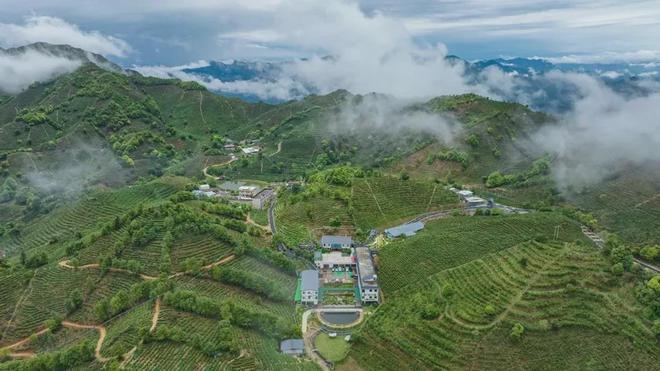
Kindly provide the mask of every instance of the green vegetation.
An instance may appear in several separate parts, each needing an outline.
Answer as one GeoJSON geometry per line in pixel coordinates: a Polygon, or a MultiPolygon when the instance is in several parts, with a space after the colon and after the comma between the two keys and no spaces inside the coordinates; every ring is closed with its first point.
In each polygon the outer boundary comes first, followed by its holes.
{"type": "Polygon", "coordinates": [[[318,350],[325,359],[332,362],[338,362],[343,360],[346,356],[350,347],[350,343],[345,340],[343,336],[338,336],[334,338],[330,338],[328,334],[321,332],[315,339],[315,345],[318,350]]]}
{"type": "MultiPolygon", "coordinates": [[[[429,136],[410,131],[332,129],[328,122],[346,103],[357,104],[366,98],[341,91],[277,105],[251,103],[214,95],[197,83],[114,73],[90,64],[47,83],[37,83],[18,95],[0,99],[0,370],[85,369],[190,369],[317,370],[314,362],[278,353],[279,340],[300,337],[300,310],[292,302],[298,271],[310,265],[313,251],[302,243],[316,242],[322,234],[343,234],[364,242],[371,229],[388,228],[433,211],[450,211],[441,219],[430,221],[415,236],[379,242],[375,262],[384,300],[367,318],[350,343],[320,334],[315,345],[324,357],[347,369],[656,369],[660,331],[660,277],[642,270],[633,257],[657,264],[660,254],[660,179],[656,169],[631,168],[594,186],[560,190],[551,171],[553,154],[540,153],[521,144],[539,128],[554,124],[554,119],[518,104],[498,102],[471,94],[436,98],[404,109],[451,117],[461,129],[450,147],[429,136]],[[276,233],[273,237],[247,219],[267,227],[269,211],[218,198],[197,198],[190,191],[207,182],[214,188],[222,181],[204,173],[231,180],[277,181],[276,233]],[[492,209],[462,216],[458,198],[446,188],[463,185],[500,203],[536,209],[516,216],[492,209]],[[601,252],[581,233],[582,224],[608,237],[601,252]],[[259,145],[261,152],[247,156],[239,149],[259,145]],[[227,143],[236,143],[238,149],[225,150],[227,143]]],[[[326,295],[326,303],[352,302],[354,295],[326,295]]]]}
{"type": "MultiPolygon", "coordinates": [[[[631,282],[612,276],[607,271],[608,263],[592,245],[529,242],[495,252],[486,253],[462,263],[456,263],[400,290],[386,292],[387,302],[366,322],[349,355],[368,369],[430,368],[439,367],[464,368],[472,366],[500,369],[539,366],[545,369],[556,369],[566,365],[565,359],[578,359],[586,354],[583,347],[558,345],[563,339],[573,333],[571,344],[578,344],[582,337],[617,350],[611,354],[604,348],[590,346],[592,362],[604,368],[613,369],[627,360],[646,368],[657,361],[657,342],[651,331],[651,322],[640,316],[642,309],[630,295],[631,282]],[[436,320],[420,321],[428,305],[438,307],[441,314],[436,320]],[[546,339],[559,347],[539,346],[546,339]],[[619,349],[631,349],[633,353],[628,356],[619,349]],[[381,349],[377,354],[367,349],[381,349]],[[607,363],[607,359],[616,359],[615,363],[607,363]]],[[[578,363],[585,366],[590,359],[583,359],[578,363]]],[[[574,365],[568,368],[581,368],[574,365]]]]}
{"type": "Polygon", "coordinates": [[[393,292],[443,270],[466,263],[485,255],[507,249],[535,239],[553,239],[556,226],[561,231],[559,237],[560,241],[584,240],[578,225],[563,216],[552,213],[535,213],[520,215],[489,217],[457,217],[442,219],[427,223],[424,229],[412,237],[392,242],[381,249],[379,255],[381,284],[386,292],[393,292]]]}

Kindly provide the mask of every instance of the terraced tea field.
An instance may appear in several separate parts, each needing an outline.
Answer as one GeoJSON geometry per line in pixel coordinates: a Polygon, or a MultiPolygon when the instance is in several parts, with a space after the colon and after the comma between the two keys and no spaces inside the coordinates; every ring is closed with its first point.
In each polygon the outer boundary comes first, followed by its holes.
{"type": "Polygon", "coordinates": [[[277,233],[283,237],[288,245],[294,246],[302,242],[314,241],[319,239],[322,232],[323,227],[329,227],[333,220],[338,220],[341,225],[348,226],[352,224],[351,218],[348,214],[347,206],[342,202],[324,197],[319,196],[308,200],[290,204],[283,200],[278,202],[275,210],[275,214],[277,229],[277,233]]]}
{"type": "Polygon", "coordinates": [[[172,183],[156,182],[127,188],[117,191],[98,191],[77,202],[59,208],[51,214],[43,216],[27,225],[21,232],[20,238],[10,238],[6,237],[0,241],[0,247],[11,253],[20,247],[25,251],[45,251],[50,252],[52,244],[60,242],[73,237],[74,232],[88,232],[101,224],[112,220],[115,216],[120,215],[139,204],[164,199],[175,192],[180,182],[174,181],[172,183]]]}
{"type": "Polygon", "coordinates": [[[386,293],[391,293],[440,271],[466,263],[488,254],[509,248],[541,236],[549,240],[553,239],[555,228],[559,225],[559,241],[585,240],[578,225],[561,215],[552,213],[534,213],[507,216],[457,217],[441,219],[427,223],[424,230],[409,238],[397,240],[383,247],[379,252],[379,260],[381,284],[386,293]]]}
{"type": "Polygon", "coordinates": [[[576,370],[593,362],[605,369],[617,369],[622,360],[634,360],[621,352],[609,353],[604,347],[590,355],[595,359],[581,359],[579,364],[567,365],[561,358],[576,360],[584,352],[579,345],[573,348],[561,347],[564,353],[557,353],[557,349],[539,344],[540,339],[560,339],[563,331],[585,331],[594,343],[612,341],[608,346],[617,349],[632,349],[636,365],[656,365],[660,348],[651,331],[651,323],[640,314],[642,309],[626,291],[631,289],[631,284],[609,279],[608,263],[593,246],[560,243],[544,244],[532,242],[501,250],[464,264],[447,268],[399,291],[386,295],[387,300],[367,322],[358,341],[351,349],[350,356],[366,369],[462,369],[471,367],[491,369],[516,369],[536,365],[541,369],[561,369],[560,364],[576,370]],[[515,322],[524,325],[523,347],[506,335],[515,322]],[[422,319],[421,310],[429,306],[437,308],[437,319],[422,319]],[[611,358],[619,358],[618,364],[605,362],[611,358]],[[526,358],[533,349],[532,359],[526,358]],[[556,363],[544,364],[544,359],[556,363]]]}
{"type": "Polygon", "coordinates": [[[411,180],[401,180],[392,177],[385,176],[372,178],[354,179],[352,192],[351,203],[354,210],[355,225],[364,229],[395,225],[423,212],[453,208],[458,202],[456,195],[437,184],[429,182],[418,182],[411,180]]]}

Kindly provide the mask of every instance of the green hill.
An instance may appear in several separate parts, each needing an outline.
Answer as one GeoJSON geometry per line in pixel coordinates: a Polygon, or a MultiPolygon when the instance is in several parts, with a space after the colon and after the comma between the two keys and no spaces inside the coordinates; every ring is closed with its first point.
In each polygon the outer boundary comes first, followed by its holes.
{"type": "Polygon", "coordinates": [[[379,236],[373,248],[383,303],[367,308],[364,323],[354,330],[347,357],[334,365],[336,369],[618,369],[653,369],[658,361],[659,292],[652,277],[633,262],[633,254],[652,260],[653,244],[660,243],[658,171],[635,167],[581,191],[559,192],[552,176],[553,155],[535,151],[526,143],[540,127],[556,124],[553,118],[523,106],[471,95],[440,97],[412,105],[374,94],[362,96],[340,91],[273,106],[217,96],[196,83],[152,78],[89,62],[79,69],[49,82],[36,83],[20,94],[0,96],[0,369],[140,369],[269,370],[319,369],[309,357],[293,358],[278,352],[279,340],[300,337],[303,307],[293,303],[297,272],[311,266],[313,253],[306,245],[326,234],[350,235],[361,244],[373,230],[380,231],[430,212],[447,211],[440,219],[428,221],[416,235],[389,241],[379,236]],[[278,194],[273,210],[277,229],[271,237],[268,208],[252,211],[246,202],[194,197],[190,191],[204,183],[220,187],[225,179],[275,187],[278,194]],[[513,216],[488,211],[472,216],[456,211],[462,206],[450,187],[463,185],[500,204],[528,207],[530,212],[513,216]],[[601,252],[580,230],[585,223],[609,238],[601,252]],[[452,129],[452,141],[436,133],[452,129]],[[259,154],[244,154],[249,147],[260,147],[259,154]]]}

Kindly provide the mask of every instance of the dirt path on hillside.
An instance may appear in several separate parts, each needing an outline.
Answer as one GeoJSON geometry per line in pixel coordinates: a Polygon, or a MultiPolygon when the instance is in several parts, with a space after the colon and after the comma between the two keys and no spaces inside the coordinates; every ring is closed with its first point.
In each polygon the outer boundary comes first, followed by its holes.
{"type": "Polygon", "coordinates": [[[314,342],[316,337],[320,331],[318,328],[316,328],[310,331],[303,335],[303,339],[305,344],[305,352],[309,358],[313,361],[324,371],[330,371],[330,367],[328,366],[327,362],[316,350],[314,342]]]}
{"type": "MultiPolygon", "coordinates": [[[[97,263],[82,265],[77,267],[71,266],[69,260],[59,261],[58,265],[61,267],[71,269],[100,269],[100,265],[97,263]]],[[[229,262],[235,258],[234,254],[222,258],[218,261],[212,263],[205,266],[201,267],[202,270],[209,270],[215,266],[223,264],[229,262]]],[[[131,271],[119,268],[110,268],[107,270],[114,272],[120,272],[135,275],[135,273],[131,271]]],[[[144,274],[138,274],[139,277],[145,280],[155,280],[159,278],[157,277],[144,274]]],[[[169,279],[181,276],[186,274],[185,270],[168,276],[168,280],[169,279]]]]}
{"type": "Polygon", "coordinates": [[[159,317],[160,313],[161,302],[160,297],[158,297],[155,302],[153,316],[152,314],[151,326],[149,331],[151,332],[155,331],[159,317]]]}
{"type": "MultiPolygon", "coordinates": [[[[90,269],[94,268],[96,269],[100,269],[100,264],[96,263],[87,264],[85,265],[81,265],[77,267],[70,265],[70,260],[59,261],[58,265],[61,267],[71,269],[90,269]]],[[[130,274],[136,274],[134,272],[124,269],[111,267],[107,270],[113,272],[118,272],[130,274]]],[[[141,278],[145,280],[156,280],[158,277],[151,276],[144,274],[137,274],[141,278]]]]}
{"type": "MultiPolygon", "coordinates": [[[[157,297],[155,303],[151,321],[151,325],[149,330],[152,334],[155,330],[158,322],[161,306],[161,302],[160,297],[157,297]]],[[[120,368],[124,368],[126,366],[137,350],[139,345],[143,345],[143,341],[140,341],[137,345],[133,346],[128,352],[124,353],[121,357],[123,359],[120,364],[120,368]]]]}
{"type": "Polygon", "coordinates": [[[107,362],[110,358],[103,357],[100,352],[102,346],[106,336],[107,332],[105,326],[101,325],[91,325],[75,323],[76,322],[63,321],[62,324],[64,327],[78,329],[96,329],[99,333],[99,338],[96,345],[95,350],[95,355],[96,359],[100,362],[107,362]]]}
{"type": "MultiPolygon", "coordinates": [[[[67,328],[78,329],[96,329],[99,333],[99,337],[95,349],[95,357],[100,362],[107,362],[110,358],[103,357],[100,352],[107,333],[106,328],[102,325],[95,325],[83,324],[67,321],[62,321],[62,326],[67,328]]],[[[25,338],[19,341],[1,349],[4,350],[9,350],[20,347],[30,342],[33,336],[40,336],[50,330],[48,328],[44,328],[25,338]]],[[[8,354],[12,357],[20,358],[33,357],[37,355],[34,351],[27,350],[8,354]]]]}
{"type": "Polygon", "coordinates": [[[204,96],[203,98],[203,93],[200,89],[200,95],[199,110],[201,118],[204,124],[208,124],[207,123],[204,116],[203,111],[203,102],[204,96]]]}
{"type": "Polygon", "coordinates": [[[277,148],[276,152],[275,152],[271,154],[267,156],[270,157],[271,157],[276,155],[281,152],[282,148],[282,145],[283,141],[280,141],[277,146],[277,148]]]}
{"type": "Polygon", "coordinates": [[[270,227],[259,224],[252,219],[249,213],[248,214],[246,218],[246,223],[253,225],[269,233],[271,233],[270,227]]]}
{"type": "Polygon", "coordinates": [[[660,197],[660,193],[659,193],[655,195],[646,200],[639,203],[634,206],[634,208],[638,208],[648,203],[653,201],[657,198],[660,197]]]}
{"type": "Polygon", "coordinates": [[[216,179],[219,179],[219,177],[214,176],[208,173],[208,168],[211,167],[220,167],[228,165],[232,163],[237,160],[239,159],[236,155],[229,160],[222,163],[205,166],[203,169],[203,172],[204,176],[209,177],[216,179]]]}

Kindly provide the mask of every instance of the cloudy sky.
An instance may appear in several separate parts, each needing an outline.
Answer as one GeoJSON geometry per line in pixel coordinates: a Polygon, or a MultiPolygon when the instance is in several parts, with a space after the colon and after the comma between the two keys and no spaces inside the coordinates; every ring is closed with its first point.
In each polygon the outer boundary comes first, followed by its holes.
{"type": "Polygon", "coordinates": [[[176,65],[204,59],[284,59],[335,52],[347,45],[359,43],[399,45],[402,40],[415,43],[417,48],[428,49],[439,48],[468,59],[479,59],[503,56],[535,56],[554,57],[556,61],[660,60],[660,2],[656,0],[497,0],[324,0],[163,0],[157,1],[107,0],[0,0],[0,46],[6,47],[34,41],[69,43],[101,53],[124,65],[176,65]]]}

